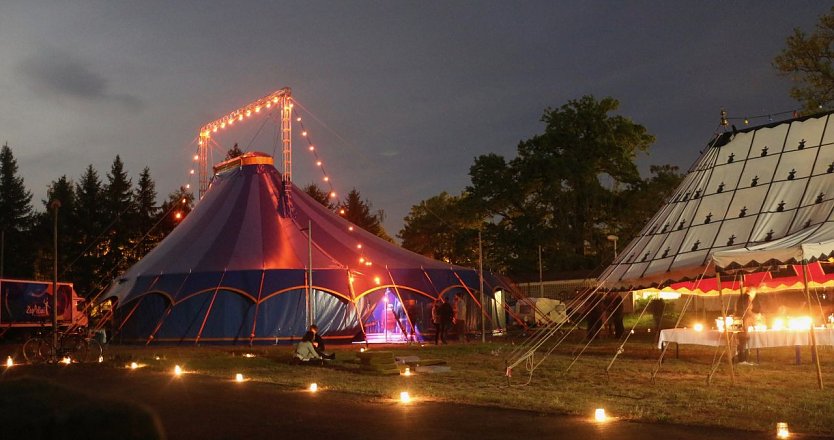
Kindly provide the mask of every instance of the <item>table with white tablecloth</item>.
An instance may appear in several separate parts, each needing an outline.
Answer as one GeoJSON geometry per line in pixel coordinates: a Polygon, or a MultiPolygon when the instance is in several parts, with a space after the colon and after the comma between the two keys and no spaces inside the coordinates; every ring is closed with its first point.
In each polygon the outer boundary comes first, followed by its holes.
{"type": "MultiPolygon", "coordinates": [[[[799,363],[799,346],[811,346],[810,330],[791,330],[783,329],[781,330],[771,330],[747,332],[747,349],[754,349],[780,347],[797,347],[797,363],[799,363]]],[[[724,346],[727,342],[727,338],[723,332],[716,330],[709,330],[697,331],[693,329],[661,329],[657,347],[662,349],[666,343],[674,343],[681,345],[724,346]]],[[[815,328],[814,332],[817,346],[834,346],[834,328],[815,328]]],[[[730,333],[731,343],[735,343],[738,332],[730,333]]]]}

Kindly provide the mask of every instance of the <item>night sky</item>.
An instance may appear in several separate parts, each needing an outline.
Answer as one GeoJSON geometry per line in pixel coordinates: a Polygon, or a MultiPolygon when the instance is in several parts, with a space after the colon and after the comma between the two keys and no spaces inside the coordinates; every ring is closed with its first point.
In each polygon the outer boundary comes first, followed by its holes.
{"type": "MultiPolygon", "coordinates": [[[[831,5],[819,1],[645,2],[367,1],[221,2],[217,1],[51,2],[6,0],[0,4],[0,142],[9,142],[38,210],[48,184],[64,174],[76,180],[90,163],[104,175],[118,153],[136,183],[140,169],[149,166],[161,199],[189,179],[199,126],[279,88],[291,87],[306,127],[340,196],[354,187],[386,214],[385,227],[394,236],[411,206],[444,190],[457,195],[468,182],[468,171],[475,156],[493,152],[513,157],[517,143],[542,131],[541,112],[587,94],[620,99],[620,113],[645,126],[658,138],[649,155],[638,159],[645,174],[650,164],[671,163],[687,169],[717,127],[721,106],[737,117],[789,111],[799,106],[788,96],[790,81],[776,74],[771,62],[795,26],[809,31],[831,5]]],[[[237,141],[244,149],[274,152],[275,123],[256,118],[217,138],[225,150],[237,141]]],[[[294,181],[299,185],[322,181],[304,142],[294,139],[294,181]]]]}

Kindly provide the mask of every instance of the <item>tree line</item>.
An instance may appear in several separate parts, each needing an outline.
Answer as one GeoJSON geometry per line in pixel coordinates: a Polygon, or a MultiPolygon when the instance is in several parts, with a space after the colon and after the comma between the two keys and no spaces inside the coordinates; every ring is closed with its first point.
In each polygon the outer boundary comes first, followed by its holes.
{"type": "MultiPolygon", "coordinates": [[[[591,270],[611,261],[616,239],[623,249],[680,183],[683,176],[676,166],[651,166],[649,178],[641,178],[635,164],[636,153],[647,152],[654,139],[645,127],[615,113],[619,104],[616,99],[585,96],[555,109],[546,109],[541,119],[545,125],[544,132],[518,143],[516,157],[509,159],[493,153],[476,157],[469,171],[470,183],[459,195],[443,192],[412,207],[398,236],[404,247],[424,255],[456,264],[475,266],[478,258],[477,238],[480,231],[486,256],[485,264],[493,270],[519,276],[538,274],[538,250],[542,249],[542,264],[545,271],[591,270]]],[[[813,31],[807,32],[797,28],[786,38],[786,45],[771,63],[778,73],[792,81],[791,96],[797,100],[806,114],[828,110],[834,102],[834,11],[834,7],[821,16],[813,31]]]]}
{"type": "Polygon", "coordinates": [[[73,282],[80,295],[89,297],[104,289],[113,278],[136,262],[166,236],[193,207],[194,196],[184,188],[172,192],[164,203],[158,206],[156,186],[148,167],[142,170],[135,185],[125,169],[122,159],[117,155],[104,177],[90,164],[76,181],[64,175],[49,184],[46,197],[37,208],[33,206],[32,195],[26,188],[11,148],[5,144],[0,150],[0,251],[0,274],[6,278],[49,280],[53,274],[53,233],[56,210],[53,201],[57,201],[58,270],[60,280],[73,282]]]}

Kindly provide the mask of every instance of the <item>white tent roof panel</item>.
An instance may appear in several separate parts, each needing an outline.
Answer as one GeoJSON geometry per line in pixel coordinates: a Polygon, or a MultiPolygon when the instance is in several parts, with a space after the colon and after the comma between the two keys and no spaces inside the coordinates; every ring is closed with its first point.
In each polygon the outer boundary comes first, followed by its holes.
{"type": "Polygon", "coordinates": [[[611,288],[639,288],[685,280],[711,269],[706,265],[713,263],[719,267],[777,261],[788,262],[834,254],[834,122],[829,114],[821,114],[719,135],[707,148],[676,191],[634,240],[625,247],[618,260],[603,273],[600,280],[611,288]]]}

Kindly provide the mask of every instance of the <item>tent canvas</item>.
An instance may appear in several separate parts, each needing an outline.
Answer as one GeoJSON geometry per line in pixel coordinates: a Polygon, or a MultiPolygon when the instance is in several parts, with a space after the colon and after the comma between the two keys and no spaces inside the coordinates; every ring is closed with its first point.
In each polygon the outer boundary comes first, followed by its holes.
{"type": "MultiPolygon", "coordinates": [[[[440,262],[411,252],[353,226],[289,182],[283,180],[267,154],[249,153],[215,167],[215,177],[203,198],[181,224],[152,251],[117,279],[104,297],[117,300],[115,313],[117,334],[123,341],[206,342],[231,343],[273,342],[301,337],[308,323],[315,322],[326,337],[350,339],[363,333],[365,325],[376,325],[373,310],[384,297],[396,300],[395,315],[408,335],[419,335],[431,326],[423,311],[437,296],[463,295],[471,305],[470,310],[482,309],[476,294],[481,280],[475,270],[440,262]]],[[[494,299],[513,287],[503,279],[484,272],[486,313],[471,314],[470,329],[479,329],[481,316],[486,316],[486,330],[496,329],[505,310],[494,299]]]]}
{"type": "Polygon", "coordinates": [[[805,260],[826,262],[834,253],[834,191],[829,190],[834,186],[834,120],[829,112],[748,129],[720,134],[710,143],[670,198],[599,278],[605,289],[628,290],[675,285],[698,294],[716,294],[702,283],[719,271],[728,268],[750,268],[801,263],[805,260]]]}

